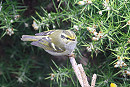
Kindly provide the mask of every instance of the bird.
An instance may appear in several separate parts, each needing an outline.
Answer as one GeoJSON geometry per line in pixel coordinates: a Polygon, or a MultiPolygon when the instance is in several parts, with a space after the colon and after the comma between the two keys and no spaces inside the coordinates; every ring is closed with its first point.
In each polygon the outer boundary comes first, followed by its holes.
{"type": "Polygon", "coordinates": [[[57,29],[59,30],[53,30],[45,31],[38,33],[37,33],[34,35],[22,35],[22,36],[21,40],[24,41],[32,41],[31,44],[32,45],[42,48],[47,52],[52,55],[55,56],[62,56],[69,55],[73,52],[75,48],[77,43],[77,39],[76,35],[73,31],[69,30],[61,30],[57,29]]]}

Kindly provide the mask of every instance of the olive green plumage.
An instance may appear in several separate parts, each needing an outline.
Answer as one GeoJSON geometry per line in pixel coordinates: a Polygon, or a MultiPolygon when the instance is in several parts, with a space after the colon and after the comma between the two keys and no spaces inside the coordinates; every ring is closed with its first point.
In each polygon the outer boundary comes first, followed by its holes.
{"type": "Polygon", "coordinates": [[[73,31],[67,30],[49,30],[51,31],[46,31],[39,33],[35,34],[35,36],[27,35],[23,35],[21,39],[21,40],[26,41],[33,41],[31,44],[35,46],[37,46],[43,48],[44,50],[52,55],[56,56],[60,56],[67,55],[71,54],[71,53],[74,49],[75,48],[77,43],[77,39],[75,33],[73,31]]]}

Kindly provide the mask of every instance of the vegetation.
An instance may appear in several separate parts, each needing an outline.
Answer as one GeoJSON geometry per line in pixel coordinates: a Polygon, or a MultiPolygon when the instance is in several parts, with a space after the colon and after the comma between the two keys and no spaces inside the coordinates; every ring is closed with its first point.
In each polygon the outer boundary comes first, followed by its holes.
{"type": "Polygon", "coordinates": [[[130,6],[128,0],[86,0],[82,1],[78,0],[51,0],[53,1],[47,0],[4,0],[0,2],[0,64],[0,87],[61,87],[81,87],[74,73],[71,65],[68,58],[64,57],[56,57],[52,56],[44,51],[43,49],[30,45],[30,42],[25,42],[21,41],[21,35],[33,35],[36,33],[49,30],[64,29],[68,29],[74,31],[76,34],[78,42],[77,47],[74,52],[76,59],[78,63],[82,63],[86,74],[88,76],[88,80],[91,81],[93,73],[97,74],[96,87],[110,87],[110,83],[115,83],[119,87],[130,87],[129,81],[130,82],[129,76],[130,76],[130,31],[130,9],[129,11],[130,6]]]}

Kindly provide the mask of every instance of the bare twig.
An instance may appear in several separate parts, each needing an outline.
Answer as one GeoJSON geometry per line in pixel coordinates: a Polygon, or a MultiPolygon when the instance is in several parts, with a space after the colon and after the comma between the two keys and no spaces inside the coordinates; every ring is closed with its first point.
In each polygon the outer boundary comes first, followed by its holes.
{"type": "Polygon", "coordinates": [[[81,87],[95,87],[96,79],[96,78],[97,77],[95,73],[92,78],[91,86],[89,85],[86,74],[85,74],[82,64],[78,64],[77,66],[77,63],[74,57],[73,56],[69,56],[70,61],[72,65],[72,67],[75,73],[77,78],[78,78],[79,84],[80,82],[81,87]]]}
{"type": "Polygon", "coordinates": [[[70,59],[70,61],[72,65],[72,67],[79,81],[81,86],[84,87],[82,77],[78,67],[74,57],[69,57],[70,59]]]}
{"type": "Polygon", "coordinates": [[[89,83],[88,82],[87,77],[84,71],[82,64],[78,64],[78,67],[81,73],[81,74],[83,81],[84,87],[90,87],[89,83]]]}
{"type": "Polygon", "coordinates": [[[97,76],[96,74],[93,74],[91,85],[91,87],[95,87],[96,80],[97,76]]]}

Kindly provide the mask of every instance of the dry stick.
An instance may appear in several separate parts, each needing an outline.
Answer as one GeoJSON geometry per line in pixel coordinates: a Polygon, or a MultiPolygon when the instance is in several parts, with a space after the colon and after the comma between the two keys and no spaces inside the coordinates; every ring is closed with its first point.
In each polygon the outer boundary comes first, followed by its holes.
{"type": "Polygon", "coordinates": [[[81,74],[83,81],[84,87],[90,87],[89,83],[88,82],[87,77],[84,71],[82,64],[78,64],[78,67],[81,73],[81,74]]]}
{"type": "MultiPolygon", "coordinates": [[[[70,58],[70,61],[72,65],[72,67],[78,79],[81,86],[84,87],[90,87],[89,83],[88,82],[87,77],[82,66],[82,64],[78,64],[77,66],[77,63],[74,57],[70,56],[72,57],[68,57],[70,58]]],[[[97,76],[96,74],[93,74],[91,85],[91,87],[95,87],[96,80],[97,76]]]]}
{"type": "Polygon", "coordinates": [[[76,62],[74,57],[69,57],[70,61],[72,65],[72,67],[78,79],[81,86],[84,87],[83,82],[83,80],[79,69],[76,62]]]}
{"type": "Polygon", "coordinates": [[[97,76],[96,74],[93,74],[91,85],[91,87],[95,87],[96,80],[97,76]]]}

